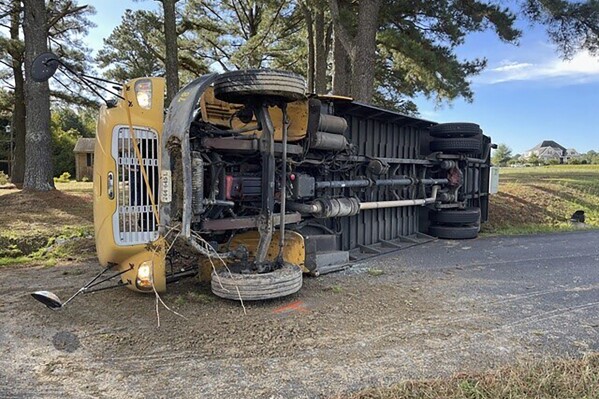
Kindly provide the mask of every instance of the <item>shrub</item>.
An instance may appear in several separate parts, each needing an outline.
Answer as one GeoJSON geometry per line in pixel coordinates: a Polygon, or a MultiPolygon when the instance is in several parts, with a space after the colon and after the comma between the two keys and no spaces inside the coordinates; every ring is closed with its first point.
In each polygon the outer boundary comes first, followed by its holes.
{"type": "Polygon", "coordinates": [[[61,130],[57,130],[53,129],[52,133],[53,147],[53,152],[54,176],[59,176],[59,174],[66,171],[73,175],[75,174],[75,155],[73,151],[77,140],[77,131],[72,129],[66,132],[61,130]]]}
{"type": "Polygon", "coordinates": [[[61,177],[55,178],[55,180],[56,182],[67,183],[70,181],[71,175],[69,172],[64,172],[59,176],[61,177]]]}
{"type": "Polygon", "coordinates": [[[0,171],[0,185],[8,184],[9,182],[9,176],[7,175],[2,171],[0,171]]]}

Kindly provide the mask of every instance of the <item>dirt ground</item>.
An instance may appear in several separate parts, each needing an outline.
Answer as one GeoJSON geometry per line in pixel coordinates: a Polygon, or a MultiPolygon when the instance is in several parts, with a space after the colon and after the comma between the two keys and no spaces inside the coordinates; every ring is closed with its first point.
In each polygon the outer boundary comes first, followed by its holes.
{"type": "Polygon", "coordinates": [[[76,263],[44,268],[2,268],[0,272],[0,398],[143,398],[147,397],[274,398],[320,398],[414,378],[443,376],[460,371],[486,370],[525,357],[578,355],[599,350],[598,271],[599,250],[595,244],[598,232],[583,232],[568,236],[541,240],[544,251],[534,238],[488,238],[465,242],[438,241],[356,265],[344,272],[304,279],[304,288],[292,297],[266,302],[245,304],[247,315],[238,303],[215,298],[207,288],[190,280],[171,286],[163,300],[186,319],[161,308],[158,329],[154,297],[136,294],[123,288],[82,296],[62,311],[51,311],[32,299],[28,293],[38,289],[50,289],[65,299],[99,270],[94,262],[76,263]],[[559,246],[573,242],[588,246],[576,251],[584,258],[560,259],[559,246]],[[552,267],[557,259],[561,265],[581,265],[582,269],[552,267]]]}

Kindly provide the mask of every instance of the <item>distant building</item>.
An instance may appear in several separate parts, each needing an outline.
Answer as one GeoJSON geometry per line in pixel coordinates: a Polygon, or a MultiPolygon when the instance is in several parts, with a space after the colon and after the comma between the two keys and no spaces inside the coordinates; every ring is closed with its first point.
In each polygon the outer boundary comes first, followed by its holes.
{"type": "Polygon", "coordinates": [[[567,162],[574,158],[577,158],[581,156],[581,154],[577,152],[574,148],[570,148],[566,150],[566,154],[564,158],[564,161],[567,162]]]}
{"type": "Polygon", "coordinates": [[[527,159],[531,157],[535,153],[541,162],[548,162],[552,160],[556,160],[560,163],[567,163],[571,159],[581,156],[574,148],[567,149],[556,142],[552,140],[546,140],[522,154],[522,158],[527,159]]]}
{"type": "Polygon", "coordinates": [[[94,152],[95,138],[79,138],[74,148],[76,167],[76,180],[81,181],[85,177],[91,181],[93,178],[93,174],[94,152]]]}

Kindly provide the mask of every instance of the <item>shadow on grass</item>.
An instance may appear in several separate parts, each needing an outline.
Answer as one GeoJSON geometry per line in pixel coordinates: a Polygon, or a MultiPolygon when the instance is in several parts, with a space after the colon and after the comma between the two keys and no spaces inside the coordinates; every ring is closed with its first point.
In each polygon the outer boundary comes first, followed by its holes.
{"type": "Polygon", "coordinates": [[[93,221],[92,206],[92,196],[91,192],[83,192],[80,194],[71,194],[55,190],[47,192],[38,192],[18,191],[0,196],[0,209],[11,211],[0,215],[0,219],[5,226],[20,221],[47,222],[51,223],[64,224],[64,219],[61,215],[57,215],[55,211],[92,223],[93,221]]]}
{"type": "Polygon", "coordinates": [[[532,202],[528,200],[525,200],[520,197],[507,193],[501,193],[501,196],[508,198],[514,202],[524,206],[527,213],[527,219],[534,221],[536,219],[539,223],[543,221],[548,218],[561,222],[569,220],[564,216],[551,211],[546,208],[532,202]]]}

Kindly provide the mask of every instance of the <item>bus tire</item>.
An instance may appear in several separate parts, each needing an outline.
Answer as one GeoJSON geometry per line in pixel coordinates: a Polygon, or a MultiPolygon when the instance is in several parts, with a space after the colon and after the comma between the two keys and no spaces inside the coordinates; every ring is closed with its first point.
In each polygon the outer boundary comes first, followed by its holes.
{"type": "Polygon", "coordinates": [[[480,230],[480,227],[477,225],[465,226],[454,226],[434,225],[429,226],[429,234],[435,237],[443,239],[472,239],[477,237],[480,230]]]}
{"type": "Polygon", "coordinates": [[[439,139],[431,141],[430,146],[431,151],[436,152],[441,152],[453,154],[460,154],[465,153],[475,155],[480,155],[482,152],[482,142],[480,138],[446,138],[444,139],[439,139]]]}
{"type": "Polygon", "coordinates": [[[432,222],[443,224],[461,225],[468,224],[480,224],[481,213],[480,208],[472,207],[463,209],[446,209],[438,211],[432,211],[429,213],[429,217],[432,222]]]}
{"type": "Polygon", "coordinates": [[[213,293],[222,298],[235,300],[252,301],[272,299],[290,295],[300,290],[303,280],[302,271],[298,266],[286,263],[282,267],[271,272],[258,274],[245,274],[232,272],[226,267],[213,271],[211,281],[211,288],[213,293]]]}
{"type": "Polygon", "coordinates": [[[445,123],[436,125],[431,127],[429,131],[432,137],[443,138],[466,137],[471,137],[483,134],[482,133],[482,130],[479,125],[474,123],[469,123],[461,122],[459,123],[445,123]]]}
{"type": "Polygon", "coordinates": [[[299,75],[292,73],[283,71],[264,69],[258,70],[249,70],[235,71],[224,73],[217,77],[214,83],[214,93],[216,98],[223,101],[239,104],[244,104],[256,97],[267,97],[274,98],[281,101],[288,102],[296,101],[305,98],[306,84],[304,78],[299,75]]]}

